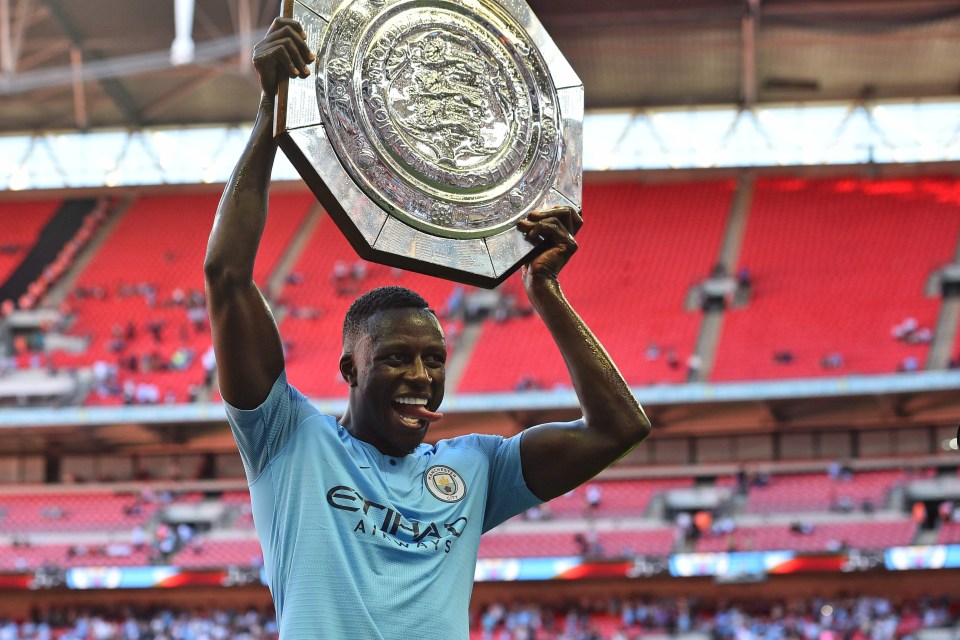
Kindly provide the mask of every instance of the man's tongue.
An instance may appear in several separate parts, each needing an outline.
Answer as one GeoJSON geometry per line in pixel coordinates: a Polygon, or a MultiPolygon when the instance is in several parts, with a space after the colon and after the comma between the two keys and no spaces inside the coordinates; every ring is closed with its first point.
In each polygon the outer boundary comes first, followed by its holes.
{"type": "Polygon", "coordinates": [[[411,417],[431,423],[442,419],[443,413],[429,411],[426,406],[394,403],[394,406],[398,413],[405,416],[411,417]]]}

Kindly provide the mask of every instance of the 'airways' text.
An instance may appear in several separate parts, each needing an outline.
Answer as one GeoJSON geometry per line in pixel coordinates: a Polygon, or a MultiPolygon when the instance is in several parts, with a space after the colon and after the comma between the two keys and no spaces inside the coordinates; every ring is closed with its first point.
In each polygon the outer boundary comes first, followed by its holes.
{"type": "Polygon", "coordinates": [[[408,521],[395,509],[366,499],[353,488],[341,485],[331,488],[327,493],[327,501],[330,506],[339,510],[362,513],[364,517],[354,528],[354,532],[367,534],[375,536],[380,535],[386,539],[392,539],[398,546],[407,547],[412,544],[417,548],[442,550],[448,553],[452,546],[452,539],[459,538],[466,528],[468,521],[467,517],[460,517],[448,523],[408,521]]]}

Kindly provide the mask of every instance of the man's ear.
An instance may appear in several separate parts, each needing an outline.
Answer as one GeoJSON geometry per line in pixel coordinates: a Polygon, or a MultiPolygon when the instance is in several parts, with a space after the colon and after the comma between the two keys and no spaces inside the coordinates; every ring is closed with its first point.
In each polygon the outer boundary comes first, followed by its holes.
{"type": "Polygon", "coordinates": [[[345,352],[341,357],[339,363],[340,372],[344,380],[348,383],[350,387],[356,387],[358,383],[357,378],[357,369],[354,360],[353,355],[345,352]]]}

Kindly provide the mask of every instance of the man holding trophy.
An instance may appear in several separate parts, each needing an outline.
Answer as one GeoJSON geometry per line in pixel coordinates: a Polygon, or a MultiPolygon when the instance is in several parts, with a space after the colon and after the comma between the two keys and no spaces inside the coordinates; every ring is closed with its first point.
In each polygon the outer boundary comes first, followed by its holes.
{"type": "MultiPolygon", "coordinates": [[[[328,110],[305,154],[283,147],[302,173],[313,165],[324,184],[311,186],[340,224],[370,201],[378,207],[359,222],[379,215],[370,255],[383,258],[382,236],[398,220],[408,227],[409,247],[434,246],[421,256],[416,250],[385,262],[489,286],[509,275],[520,255],[526,293],[564,358],[584,416],[575,422],[538,425],[510,438],[477,434],[424,445],[428,425],[441,419],[446,351],[442,328],[426,301],[410,290],[391,286],[362,295],[350,308],[344,322],[340,370],[349,387],[348,409],[341,419],[320,414],[287,380],[278,328],[251,274],[266,218],[270,175],[277,148],[278,116],[291,125],[291,112],[278,109],[278,94],[292,92],[293,83],[338,74],[336,50],[323,61],[301,19],[278,18],[253,53],[263,95],[252,135],[225,189],[211,233],[204,269],[221,392],[249,481],[254,518],[282,638],[468,638],[468,610],[480,535],[522,511],[574,489],[626,454],[650,433],[649,421],[609,356],[563,295],[558,276],[577,248],[574,238],[583,221],[569,198],[548,196],[566,161],[544,145],[565,135],[548,100],[520,95],[522,72],[467,56],[474,46],[494,57],[507,55],[462,24],[464,11],[428,15],[431,27],[421,33],[409,27],[421,19],[395,13],[384,17],[360,61],[382,54],[387,76],[366,67],[374,81],[392,82],[386,111],[392,123],[364,120],[373,140],[331,142],[343,113],[328,110]],[[377,181],[397,178],[362,153],[378,151],[376,136],[392,139],[393,126],[404,141],[382,162],[415,176],[403,179],[404,189],[421,181],[463,195],[462,202],[441,193],[439,206],[412,194],[405,212],[378,189],[377,181]],[[455,258],[473,250],[441,249],[458,241],[497,247],[479,270],[460,272],[455,258]],[[341,194],[324,171],[335,164],[361,186],[349,202],[324,200],[341,194]],[[532,188],[488,186],[491,176],[510,179],[513,170],[532,188]],[[505,135],[513,130],[539,151],[514,150],[505,135]],[[478,88],[455,96],[436,87],[454,81],[478,88]],[[458,138],[440,140],[428,125],[432,123],[458,138]],[[500,94],[517,100],[518,107],[496,101],[500,94]],[[479,79],[476,70],[501,69],[479,79]],[[350,161],[339,154],[360,150],[350,161]],[[458,104],[437,109],[448,98],[458,104]]],[[[358,15],[386,15],[391,0],[368,0],[358,15]]],[[[357,31],[347,10],[323,21],[333,31],[338,18],[357,31]]],[[[534,55],[512,31],[519,57],[534,55]]],[[[448,0],[469,8],[473,0],[448,0]]]]}

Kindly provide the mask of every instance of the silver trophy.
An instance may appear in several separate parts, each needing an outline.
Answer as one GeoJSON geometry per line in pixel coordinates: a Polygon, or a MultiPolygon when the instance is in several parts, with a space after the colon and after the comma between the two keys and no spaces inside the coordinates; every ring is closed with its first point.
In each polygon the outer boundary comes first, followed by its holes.
{"type": "Polygon", "coordinates": [[[282,85],[277,99],[276,132],[281,148],[362,258],[485,288],[495,287],[539,251],[514,226],[531,211],[560,206],[581,207],[583,84],[525,2],[521,0],[284,0],[283,15],[300,21],[317,58],[311,77],[290,79],[282,85]]]}

